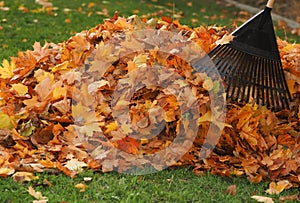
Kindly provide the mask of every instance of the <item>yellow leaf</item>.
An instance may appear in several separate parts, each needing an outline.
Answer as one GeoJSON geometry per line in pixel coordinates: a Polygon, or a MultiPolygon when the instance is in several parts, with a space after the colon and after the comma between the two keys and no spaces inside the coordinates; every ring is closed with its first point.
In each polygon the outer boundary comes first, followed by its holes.
{"type": "Polygon", "coordinates": [[[12,176],[15,182],[20,182],[22,183],[26,182],[30,182],[30,181],[38,179],[38,176],[35,176],[33,173],[29,172],[17,172],[12,176]]]}
{"type": "Polygon", "coordinates": [[[59,98],[64,98],[66,96],[67,92],[67,88],[65,87],[56,86],[53,91],[53,95],[52,96],[54,100],[61,99],[59,98]]]}
{"type": "Polygon", "coordinates": [[[211,78],[209,78],[205,79],[205,81],[203,83],[203,88],[208,91],[212,90],[214,85],[214,84],[211,78]]]}
{"type": "Polygon", "coordinates": [[[22,84],[23,83],[19,83],[17,84],[12,84],[12,89],[16,91],[20,96],[23,96],[28,93],[28,88],[27,86],[22,84]]]}
{"type": "Polygon", "coordinates": [[[266,190],[266,193],[273,195],[274,194],[279,194],[286,189],[288,189],[292,187],[292,184],[287,180],[283,180],[278,182],[277,183],[273,182],[270,183],[269,187],[270,188],[266,190]]]}
{"type": "Polygon", "coordinates": [[[88,186],[86,184],[80,183],[78,184],[76,184],[75,187],[81,190],[80,191],[80,192],[84,192],[86,190],[88,186]]]}
{"type": "Polygon", "coordinates": [[[68,70],[68,67],[69,63],[70,62],[66,61],[62,63],[57,65],[56,66],[52,68],[52,72],[54,73],[59,71],[68,70]]]}
{"type": "Polygon", "coordinates": [[[75,122],[78,122],[82,124],[91,123],[97,121],[96,115],[95,111],[94,111],[87,107],[82,105],[83,104],[79,103],[76,105],[72,105],[72,115],[75,120],[75,122]]]}
{"type": "Polygon", "coordinates": [[[44,80],[48,78],[50,79],[53,84],[54,82],[54,75],[52,73],[44,71],[45,70],[40,69],[36,71],[35,72],[34,77],[36,78],[38,83],[40,83],[44,80]]]}
{"type": "Polygon", "coordinates": [[[133,61],[138,67],[145,64],[147,61],[147,56],[143,54],[141,54],[139,55],[134,57],[133,61]]]}
{"type": "Polygon", "coordinates": [[[89,123],[85,123],[82,127],[81,125],[79,129],[80,133],[85,134],[88,136],[93,136],[93,133],[96,132],[102,132],[101,128],[99,127],[99,123],[97,122],[93,122],[89,123]]]}
{"type": "Polygon", "coordinates": [[[132,61],[128,61],[127,64],[127,68],[129,73],[130,72],[137,69],[137,65],[132,61]]]}
{"type": "Polygon", "coordinates": [[[215,124],[215,125],[219,127],[219,129],[224,129],[222,128],[226,127],[232,128],[232,126],[222,121],[219,121],[217,117],[216,119],[216,115],[213,115],[211,111],[209,111],[206,113],[198,119],[198,124],[200,124],[206,122],[211,122],[215,124]]]}
{"type": "Polygon", "coordinates": [[[3,128],[11,130],[15,127],[15,120],[13,118],[6,114],[2,112],[0,112],[0,128],[3,128]]]}
{"type": "Polygon", "coordinates": [[[16,67],[14,61],[10,61],[12,62],[10,64],[9,61],[5,59],[4,59],[2,63],[2,66],[0,66],[0,78],[4,79],[8,79],[14,76],[14,72],[13,72],[16,67]]]}
{"type": "Polygon", "coordinates": [[[105,133],[110,133],[108,132],[114,131],[118,129],[118,126],[116,122],[112,122],[105,126],[106,128],[105,133]]]}
{"type": "Polygon", "coordinates": [[[6,176],[12,175],[15,171],[16,170],[8,167],[3,167],[1,168],[0,169],[0,175],[1,177],[6,176]]]}

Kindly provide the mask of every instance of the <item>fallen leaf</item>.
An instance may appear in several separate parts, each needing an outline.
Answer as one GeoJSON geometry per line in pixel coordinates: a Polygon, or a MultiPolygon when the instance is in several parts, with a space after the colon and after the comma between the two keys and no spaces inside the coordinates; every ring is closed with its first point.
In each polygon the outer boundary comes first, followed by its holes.
{"type": "Polygon", "coordinates": [[[69,160],[66,164],[65,167],[72,171],[80,172],[83,171],[83,168],[88,166],[87,165],[87,164],[83,162],[78,160],[79,159],[73,159],[69,160]]]}
{"type": "Polygon", "coordinates": [[[228,188],[226,190],[226,195],[230,195],[235,196],[236,194],[236,185],[232,185],[228,186],[228,188]]]}
{"type": "Polygon", "coordinates": [[[270,188],[266,190],[266,194],[267,193],[272,195],[273,194],[279,194],[285,190],[288,189],[292,187],[292,184],[287,180],[283,180],[278,182],[277,183],[273,182],[270,183],[269,187],[270,188]]]}
{"type": "Polygon", "coordinates": [[[252,198],[258,201],[258,202],[269,203],[274,203],[273,199],[268,197],[261,196],[257,196],[255,195],[250,197],[252,198]]]}
{"type": "Polygon", "coordinates": [[[12,117],[2,112],[0,112],[0,128],[8,129],[11,130],[15,127],[16,123],[15,119],[12,117]]]}
{"type": "Polygon", "coordinates": [[[225,34],[222,38],[216,41],[216,45],[222,45],[229,44],[234,38],[234,36],[233,35],[229,35],[225,34]]]}
{"type": "Polygon", "coordinates": [[[17,95],[23,96],[28,93],[28,88],[27,86],[22,84],[23,83],[20,83],[16,84],[12,84],[12,90],[14,90],[19,94],[17,95]]]}
{"type": "Polygon", "coordinates": [[[81,183],[77,184],[76,183],[75,187],[81,190],[79,191],[81,192],[85,192],[85,190],[89,187],[85,184],[81,183]]]}
{"type": "Polygon", "coordinates": [[[35,176],[33,173],[29,172],[17,172],[12,176],[15,182],[21,182],[19,183],[29,182],[33,180],[39,179],[38,178],[38,176],[35,176]]]}
{"type": "Polygon", "coordinates": [[[29,186],[28,190],[27,190],[29,194],[35,198],[35,199],[43,201],[48,202],[48,201],[47,197],[44,197],[41,192],[35,191],[33,187],[31,186],[29,186]]]}
{"type": "Polygon", "coordinates": [[[0,66],[0,78],[4,79],[8,79],[13,77],[14,75],[14,71],[16,67],[16,66],[14,61],[9,62],[8,60],[4,59],[2,63],[2,66],[0,66]]]}

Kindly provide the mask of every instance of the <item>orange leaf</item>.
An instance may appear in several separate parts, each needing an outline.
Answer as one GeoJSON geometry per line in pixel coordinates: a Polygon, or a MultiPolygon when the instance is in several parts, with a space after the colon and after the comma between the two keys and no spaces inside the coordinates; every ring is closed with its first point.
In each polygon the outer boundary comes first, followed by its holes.
{"type": "Polygon", "coordinates": [[[134,138],[128,137],[126,137],[122,139],[117,141],[117,147],[121,150],[128,153],[133,154],[137,154],[139,145],[139,141],[138,143],[134,138]]]}

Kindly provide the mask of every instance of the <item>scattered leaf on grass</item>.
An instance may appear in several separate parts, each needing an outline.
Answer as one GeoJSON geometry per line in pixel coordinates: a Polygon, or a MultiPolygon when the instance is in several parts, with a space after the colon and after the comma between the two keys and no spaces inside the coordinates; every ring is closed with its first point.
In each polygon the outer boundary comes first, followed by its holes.
{"type": "Polygon", "coordinates": [[[76,184],[75,187],[81,190],[79,191],[81,192],[85,192],[85,190],[86,190],[88,186],[86,184],[80,183],[78,184],[76,184]]]}
{"type": "Polygon", "coordinates": [[[235,196],[236,194],[236,185],[232,185],[228,186],[228,188],[226,190],[226,194],[229,195],[235,196]]]}
{"type": "Polygon", "coordinates": [[[48,202],[48,201],[47,197],[44,197],[41,192],[35,191],[33,187],[31,186],[29,186],[28,190],[27,190],[29,194],[35,198],[37,200],[36,203],[48,202]]]}
{"type": "Polygon", "coordinates": [[[258,201],[258,202],[269,203],[274,203],[273,199],[268,197],[262,196],[255,196],[257,195],[250,197],[252,198],[258,201]]]}
{"type": "Polygon", "coordinates": [[[267,193],[272,195],[273,194],[279,194],[283,191],[292,187],[292,184],[287,180],[283,180],[278,182],[277,183],[273,182],[270,183],[269,187],[270,188],[266,190],[266,194],[267,193]]]}

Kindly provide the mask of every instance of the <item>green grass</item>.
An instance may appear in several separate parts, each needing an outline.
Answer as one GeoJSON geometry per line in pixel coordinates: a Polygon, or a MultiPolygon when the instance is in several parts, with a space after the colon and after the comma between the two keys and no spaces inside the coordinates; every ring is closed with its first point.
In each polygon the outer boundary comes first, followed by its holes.
{"type": "MultiPolygon", "coordinates": [[[[72,179],[61,174],[54,175],[44,174],[38,174],[39,180],[23,184],[15,183],[12,178],[0,179],[0,202],[31,202],[35,199],[29,195],[27,190],[30,185],[45,196],[49,198],[49,202],[256,202],[250,198],[253,194],[266,196],[265,191],[268,187],[268,183],[250,184],[245,178],[227,178],[210,175],[195,176],[190,169],[181,168],[174,170],[165,170],[158,173],[142,176],[132,176],[113,173],[94,173],[88,170],[76,178],[72,179]],[[83,177],[91,176],[93,181],[86,183],[88,187],[85,192],[81,192],[74,186],[78,183],[83,183],[83,177]],[[237,185],[237,192],[236,196],[225,195],[226,188],[233,184],[237,185]],[[52,186],[42,186],[44,178],[51,182],[52,186]]],[[[218,6],[211,0],[175,0],[175,6],[171,5],[174,1],[164,0],[153,1],[147,0],[126,0],[94,1],[95,5],[90,8],[88,2],[84,0],[55,0],[51,1],[57,9],[49,13],[45,10],[41,10],[41,6],[34,4],[34,0],[5,0],[5,7],[9,7],[9,11],[0,11],[0,45],[0,61],[17,55],[17,51],[24,51],[31,48],[35,41],[43,42],[47,41],[57,43],[67,40],[71,36],[80,31],[91,28],[102,22],[106,18],[113,15],[114,11],[118,10],[121,16],[129,16],[135,13],[140,16],[155,17],[168,16],[172,18],[176,18],[181,15],[180,22],[195,27],[201,25],[213,25],[230,26],[239,11],[234,8],[218,6]],[[108,16],[100,15],[99,11],[103,12],[107,8],[108,16]],[[21,6],[27,8],[27,13],[20,10],[21,6]],[[187,2],[192,2],[193,6],[188,6],[187,2]],[[71,20],[67,24],[66,20],[71,20]]],[[[290,190],[282,195],[297,194],[297,190],[290,190]]]]}
{"type": "MultiPolygon", "coordinates": [[[[4,179],[0,179],[1,202],[31,202],[35,199],[29,195],[27,191],[30,185],[37,191],[42,192],[43,196],[47,196],[50,202],[70,202],[74,203],[99,202],[126,202],[130,203],[139,202],[232,202],[256,202],[250,198],[253,195],[259,195],[266,196],[264,191],[268,187],[268,183],[256,184],[250,184],[246,179],[240,178],[228,178],[210,175],[196,176],[187,168],[179,168],[174,170],[165,170],[158,173],[141,176],[132,176],[113,173],[97,173],[90,171],[86,171],[80,174],[76,178],[72,179],[61,174],[56,175],[38,174],[39,179],[32,182],[23,184],[14,182],[12,178],[4,179]],[[235,196],[225,194],[227,187],[234,184],[237,188],[237,192],[235,196]],[[80,189],[75,188],[75,184],[83,183],[88,186],[84,192],[80,192],[80,189]],[[45,186],[42,181],[45,179],[50,182],[52,186],[45,186]],[[91,182],[84,182],[84,177],[92,177],[91,182]]],[[[279,195],[270,196],[277,200],[282,195],[298,194],[296,188],[279,195]]]]}
{"type": "MultiPolygon", "coordinates": [[[[111,17],[115,11],[119,11],[119,15],[126,17],[135,14],[149,18],[154,17],[168,16],[174,19],[179,19],[181,23],[191,26],[208,25],[231,26],[238,16],[238,9],[231,7],[226,7],[217,4],[212,0],[173,0],[137,0],[89,1],[94,3],[92,6],[88,1],[80,0],[51,0],[55,9],[50,12],[43,8],[39,5],[34,3],[34,0],[5,0],[5,6],[10,10],[0,12],[0,26],[3,28],[0,31],[0,61],[17,55],[18,51],[25,51],[32,48],[33,43],[37,41],[42,43],[46,42],[44,41],[58,43],[64,41],[76,33],[93,27],[103,22],[103,19],[111,17]],[[107,10],[107,15],[102,14],[107,10]],[[192,5],[187,3],[192,2],[192,5]]],[[[299,40],[298,37],[290,37],[291,35],[287,34],[291,41],[299,40]]],[[[284,38],[286,34],[282,31],[278,31],[278,35],[284,38]]]]}
{"type": "Polygon", "coordinates": [[[18,51],[24,51],[28,49],[32,49],[32,45],[36,41],[43,43],[46,41],[51,42],[58,43],[68,39],[72,35],[83,30],[92,28],[98,24],[103,22],[103,19],[110,17],[118,10],[120,16],[129,16],[135,13],[140,16],[145,16],[148,18],[155,17],[168,16],[174,18],[180,17],[180,22],[191,26],[208,25],[231,25],[231,20],[235,18],[237,9],[231,8],[224,8],[215,4],[213,0],[203,1],[174,0],[174,5],[172,0],[160,0],[156,2],[149,0],[132,0],[94,1],[95,3],[92,7],[88,1],[80,0],[63,0],[65,1],[55,0],[51,1],[56,9],[50,12],[43,10],[41,6],[34,3],[34,0],[5,0],[5,5],[9,10],[0,12],[0,21],[2,28],[0,31],[0,61],[5,58],[7,59],[12,56],[16,56],[18,51]],[[106,8],[107,10],[107,16],[101,14],[106,8]],[[193,2],[192,6],[187,6],[187,2],[193,2]],[[69,19],[69,23],[64,22],[69,19]]]}

